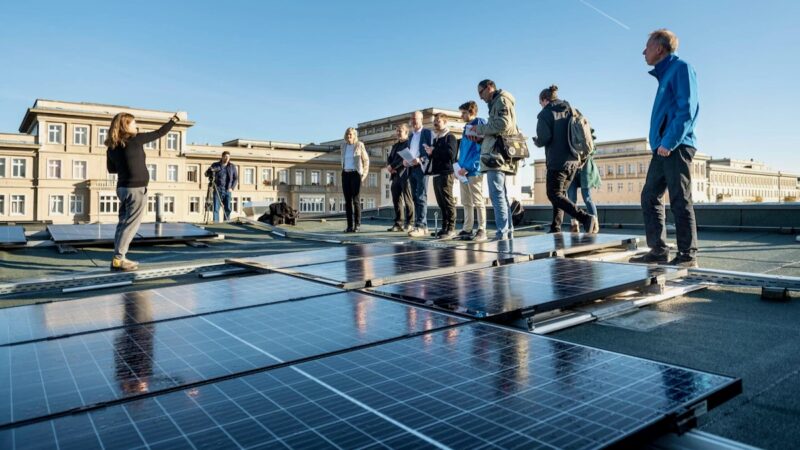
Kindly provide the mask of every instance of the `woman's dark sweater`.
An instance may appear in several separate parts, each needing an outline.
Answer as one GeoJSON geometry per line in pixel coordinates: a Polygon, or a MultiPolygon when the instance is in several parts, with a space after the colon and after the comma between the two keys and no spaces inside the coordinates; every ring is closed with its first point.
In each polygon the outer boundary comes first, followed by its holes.
{"type": "Polygon", "coordinates": [[[158,139],[166,135],[176,123],[170,120],[155,131],[143,133],[139,133],[128,140],[125,146],[119,146],[107,149],[107,168],[110,173],[118,173],[117,187],[135,188],[140,187],[147,187],[149,180],[149,173],[146,166],[146,158],[144,150],[144,144],[158,139]]]}

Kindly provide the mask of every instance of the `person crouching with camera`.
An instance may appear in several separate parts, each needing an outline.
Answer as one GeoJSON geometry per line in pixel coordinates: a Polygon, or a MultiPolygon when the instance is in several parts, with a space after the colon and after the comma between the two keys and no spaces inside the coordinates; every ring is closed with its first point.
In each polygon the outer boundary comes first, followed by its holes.
{"type": "Polygon", "coordinates": [[[224,221],[229,221],[231,212],[232,192],[236,186],[238,179],[238,173],[235,165],[230,162],[230,153],[224,150],[219,161],[212,164],[205,173],[209,180],[214,185],[215,191],[213,195],[213,218],[214,222],[219,222],[219,210],[221,205],[224,209],[224,221]]]}

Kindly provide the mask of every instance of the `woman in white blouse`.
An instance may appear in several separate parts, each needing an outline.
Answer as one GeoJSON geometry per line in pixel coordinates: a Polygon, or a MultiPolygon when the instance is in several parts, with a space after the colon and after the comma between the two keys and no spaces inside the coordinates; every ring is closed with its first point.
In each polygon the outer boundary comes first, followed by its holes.
{"type": "Polygon", "coordinates": [[[369,169],[369,158],[363,143],[358,140],[358,135],[355,128],[349,127],[346,131],[344,137],[344,142],[341,147],[342,181],[342,185],[345,201],[345,208],[347,220],[347,226],[346,233],[358,232],[360,227],[361,212],[360,207],[360,191],[361,185],[366,179],[369,169]]]}

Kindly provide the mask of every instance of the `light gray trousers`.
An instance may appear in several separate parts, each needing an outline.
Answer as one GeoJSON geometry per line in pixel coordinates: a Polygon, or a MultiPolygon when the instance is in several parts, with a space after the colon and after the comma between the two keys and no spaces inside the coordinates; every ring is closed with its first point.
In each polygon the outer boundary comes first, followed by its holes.
{"type": "Polygon", "coordinates": [[[130,244],[135,237],[145,212],[147,203],[147,188],[143,187],[133,188],[117,187],[116,191],[120,202],[118,211],[119,221],[115,234],[115,252],[114,256],[118,258],[125,258],[130,244]]]}

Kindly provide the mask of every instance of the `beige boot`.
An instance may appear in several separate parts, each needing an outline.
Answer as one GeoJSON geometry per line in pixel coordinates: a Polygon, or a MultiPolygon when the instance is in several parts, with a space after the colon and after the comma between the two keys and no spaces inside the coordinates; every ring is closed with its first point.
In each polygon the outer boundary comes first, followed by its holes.
{"type": "Polygon", "coordinates": [[[113,257],[111,264],[111,271],[122,271],[124,272],[138,270],[138,263],[124,258],[113,257]]]}

